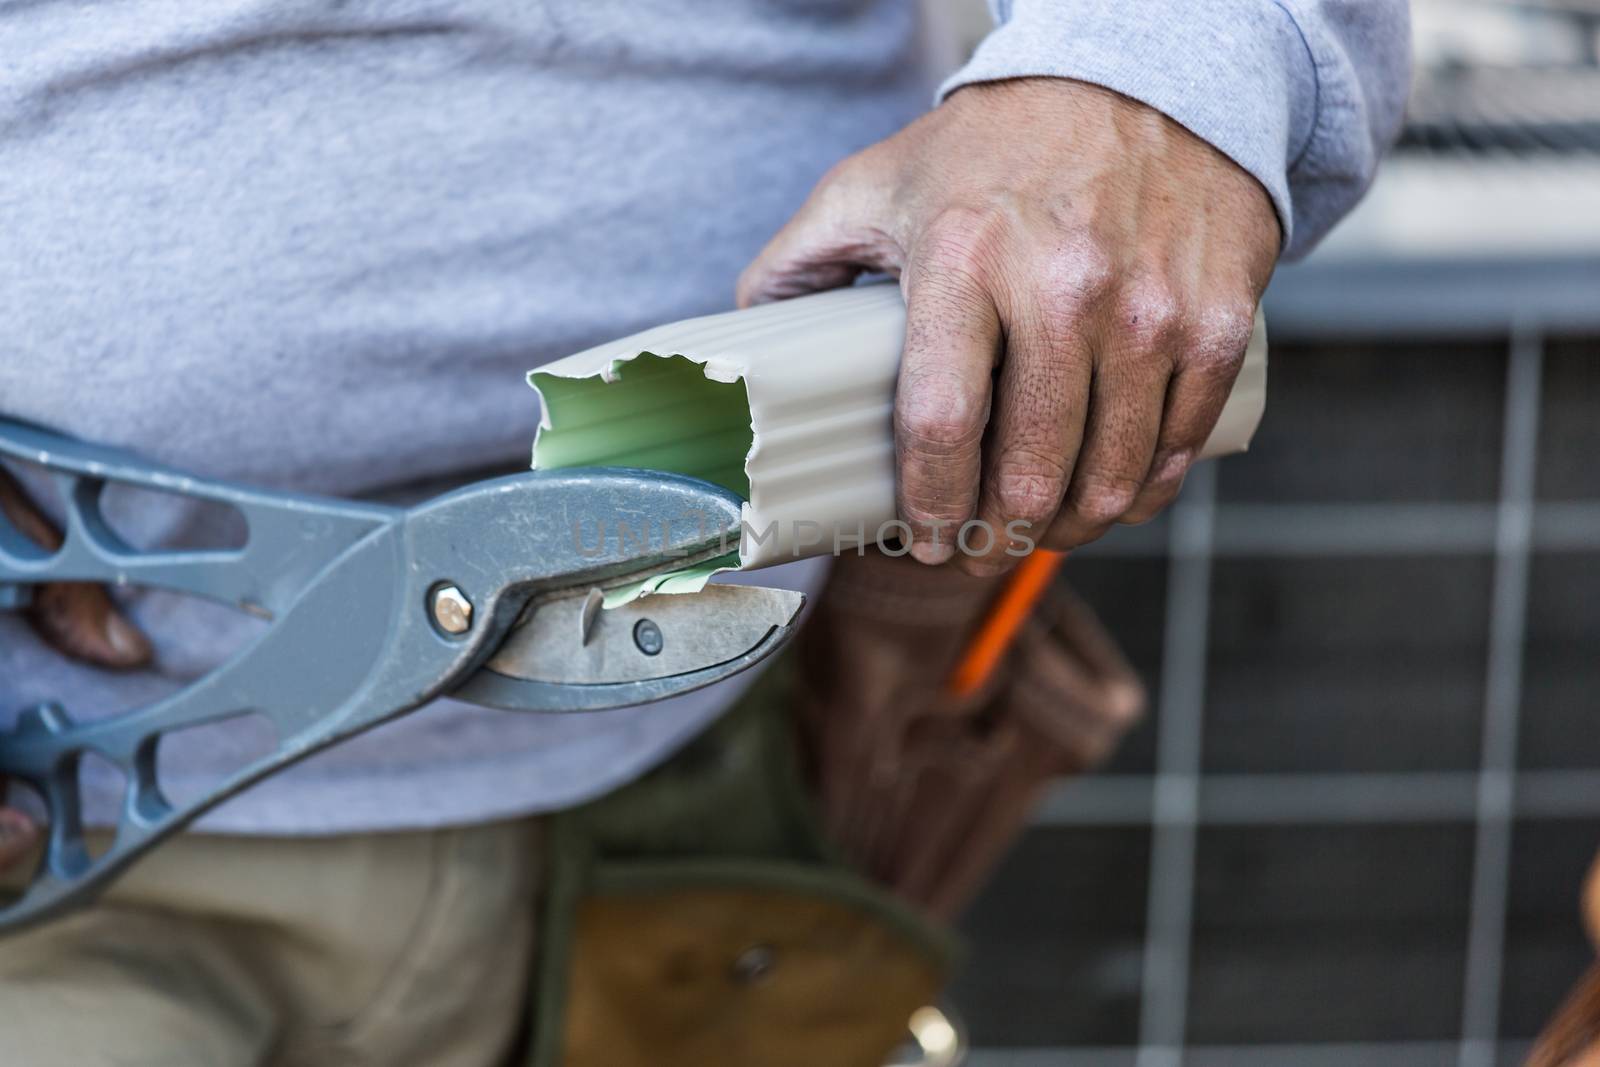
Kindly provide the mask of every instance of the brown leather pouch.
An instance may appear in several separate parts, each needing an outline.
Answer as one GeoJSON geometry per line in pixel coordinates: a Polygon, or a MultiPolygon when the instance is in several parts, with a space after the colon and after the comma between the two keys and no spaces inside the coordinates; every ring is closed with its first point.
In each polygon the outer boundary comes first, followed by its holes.
{"type": "MultiPolygon", "coordinates": [[[[1600,1067],[1600,962],[1585,977],[1554,1018],[1530,1055],[1525,1067],[1600,1067]]],[[[1597,862],[1589,878],[1584,901],[1585,920],[1592,939],[1600,949],[1600,862],[1597,862]]]]}
{"type": "Polygon", "coordinates": [[[785,659],[772,668],[722,721],[669,762],[632,786],[550,819],[530,1067],[701,1067],[716,1064],[759,1064],[765,1067],[880,1067],[906,1036],[913,1013],[937,1000],[957,949],[948,933],[841,863],[822,838],[798,775],[790,710],[793,662],[785,659]]]}
{"type": "Polygon", "coordinates": [[[985,689],[966,699],[947,693],[946,681],[1006,580],[975,578],[949,567],[930,568],[909,559],[872,554],[840,559],[801,642],[797,712],[825,834],[856,867],[934,917],[950,919],[961,910],[1021,830],[1034,803],[1054,778],[1091,767],[1105,757],[1145,706],[1145,690],[1091,610],[1059,584],[1051,589],[985,689]]]}
{"type": "Polygon", "coordinates": [[[881,1067],[890,1051],[905,1040],[912,1013],[935,1000],[945,978],[943,953],[927,942],[920,922],[847,874],[822,868],[751,862],[609,865],[598,873],[576,910],[572,961],[566,982],[563,1067],[702,1067],[709,1064],[759,1064],[765,1067],[881,1067]]]}

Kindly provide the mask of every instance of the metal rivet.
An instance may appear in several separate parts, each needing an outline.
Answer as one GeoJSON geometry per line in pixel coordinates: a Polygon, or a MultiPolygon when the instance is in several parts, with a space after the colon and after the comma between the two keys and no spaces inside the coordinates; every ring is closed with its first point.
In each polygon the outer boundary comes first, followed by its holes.
{"type": "Polygon", "coordinates": [[[747,985],[753,984],[770,974],[775,965],[775,953],[772,947],[764,944],[758,944],[745,949],[734,961],[731,971],[733,980],[738,984],[747,985]]]}
{"type": "Polygon", "coordinates": [[[449,634],[456,635],[466,633],[472,626],[473,606],[460,589],[452,584],[438,589],[434,592],[432,600],[432,612],[434,620],[440,629],[449,634]]]}
{"type": "Polygon", "coordinates": [[[635,625],[633,634],[636,645],[641,652],[649,657],[659,654],[662,650],[664,645],[664,639],[659,626],[649,619],[640,619],[635,625]]]}

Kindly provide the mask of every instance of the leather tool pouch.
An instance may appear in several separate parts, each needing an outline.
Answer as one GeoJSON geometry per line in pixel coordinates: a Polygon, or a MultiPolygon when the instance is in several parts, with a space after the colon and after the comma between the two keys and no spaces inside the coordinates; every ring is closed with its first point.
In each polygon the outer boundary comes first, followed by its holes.
{"type": "Polygon", "coordinates": [[[531,1067],[704,1067],[716,1065],[879,1067],[904,1039],[912,1012],[936,999],[952,966],[951,937],[845,867],[822,842],[798,777],[788,708],[792,662],[776,664],[724,720],[664,766],[630,787],[551,820],[531,1052],[531,1067]]]}
{"type": "Polygon", "coordinates": [[[948,921],[958,914],[1024,827],[1034,803],[1055,778],[1093,766],[1107,755],[1145,706],[1144,688],[1091,611],[1058,582],[1048,591],[984,690],[960,699],[946,693],[946,682],[1005,580],[975,578],[948,567],[928,568],[909,559],[875,554],[842,557],[800,642],[801,668],[797,711],[826,836],[863,872],[927,913],[948,921]]]}

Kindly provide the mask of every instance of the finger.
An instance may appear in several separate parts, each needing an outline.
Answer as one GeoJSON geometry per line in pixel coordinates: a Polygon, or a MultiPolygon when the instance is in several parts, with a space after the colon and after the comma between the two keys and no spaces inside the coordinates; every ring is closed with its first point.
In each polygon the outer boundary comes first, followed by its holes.
{"type": "Polygon", "coordinates": [[[1097,331],[1098,348],[1084,438],[1062,508],[1043,542],[1048,548],[1063,550],[1093,541],[1134,504],[1148,474],[1159,436],[1179,318],[1175,302],[1160,291],[1136,288],[1118,297],[1107,325],[1097,331]]]}
{"type": "Polygon", "coordinates": [[[26,856],[38,840],[38,829],[27,815],[15,809],[0,807],[0,872],[26,856]]]}
{"type": "Polygon", "coordinates": [[[1168,388],[1162,427],[1147,481],[1122,520],[1131,523],[1148,521],[1172,502],[1221,415],[1241,367],[1250,335],[1235,321],[1226,321],[1227,315],[1215,315],[1210,328],[1182,358],[1168,388]]]}
{"type": "Polygon", "coordinates": [[[62,547],[63,539],[61,532],[30,500],[22,487],[4,466],[0,466],[0,516],[7,520],[23,535],[46,550],[53,552],[62,547]]]}
{"type": "MultiPolygon", "coordinates": [[[[145,665],[153,654],[147,638],[121,614],[103,587],[82,583],[50,583],[37,586],[28,616],[34,628],[45,641],[61,653],[102,667],[129,668],[145,665]]],[[[62,546],[61,532],[33,505],[20,485],[4,468],[0,468],[0,512],[18,531],[47,550],[54,551],[62,546]]]]}
{"type": "Polygon", "coordinates": [[[958,565],[973,574],[994,574],[1008,569],[1018,561],[1011,546],[1042,539],[1062,503],[1083,437],[1092,369],[1092,354],[1074,308],[1037,303],[1021,309],[1007,332],[1006,352],[995,391],[977,519],[970,537],[958,536],[958,565]]]}
{"type": "Polygon", "coordinates": [[[922,563],[941,564],[954,554],[953,540],[962,523],[974,516],[978,497],[982,442],[989,415],[993,370],[1001,343],[1001,326],[995,305],[971,263],[962,263],[950,253],[931,248],[908,268],[906,337],[895,402],[898,513],[912,530],[911,554],[922,563]]]}
{"type": "Polygon", "coordinates": [[[840,163],[821,180],[801,208],[743,271],[736,286],[737,306],[745,307],[850,284],[863,270],[898,272],[902,260],[895,243],[882,228],[889,186],[876,176],[877,165],[870,149],[840,163]]]}
{"type": "Polygon", "coordinates": [[[102,667],[128,669],[146,665],[152,657],[152,649],[146,636],[121,614],[104,588],[87,583],[51,583],[38,587],[28,615],[35,629],[47,643],[65,655],[102,667]]]}

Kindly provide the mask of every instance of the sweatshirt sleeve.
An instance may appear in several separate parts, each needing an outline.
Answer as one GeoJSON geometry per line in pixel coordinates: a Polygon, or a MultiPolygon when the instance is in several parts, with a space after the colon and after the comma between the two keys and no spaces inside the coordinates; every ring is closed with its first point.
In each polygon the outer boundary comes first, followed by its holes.
{"type": "Polygon", "coordinates": [[[1230,157],[1265,186],[1281,220],[1286,258],[1302,257],[1358,201],[1373,177],[1380,155],[1398,134],[1410,79],[1410,39],[1407,3],[1398,0],[988,0],[997,25],[968,63],[939,89],[940,99],[967,84],[1029,76],[1071,78],[1104,86],[1161,111],[1230,157]]]}

